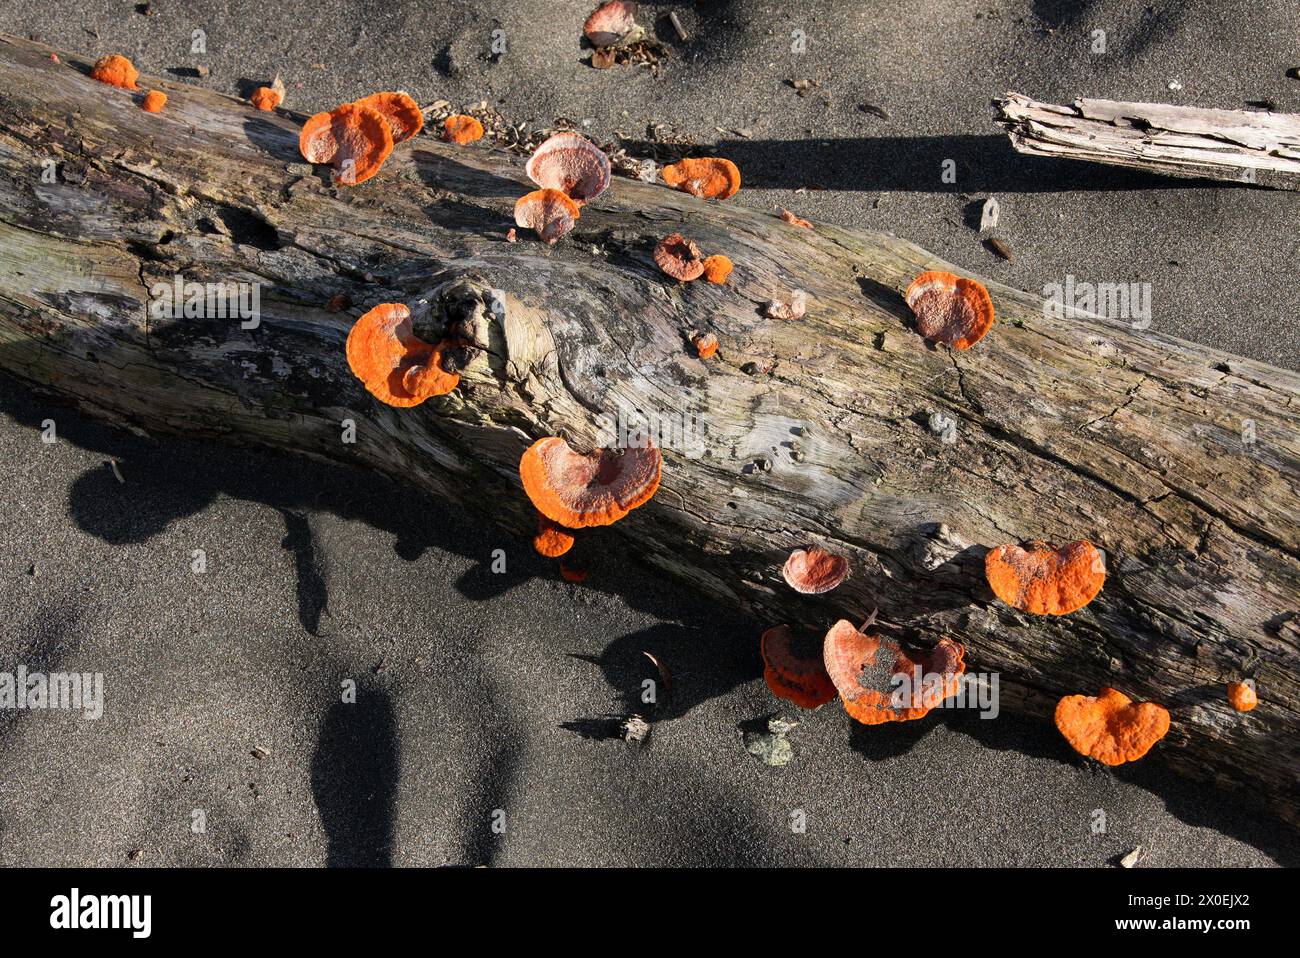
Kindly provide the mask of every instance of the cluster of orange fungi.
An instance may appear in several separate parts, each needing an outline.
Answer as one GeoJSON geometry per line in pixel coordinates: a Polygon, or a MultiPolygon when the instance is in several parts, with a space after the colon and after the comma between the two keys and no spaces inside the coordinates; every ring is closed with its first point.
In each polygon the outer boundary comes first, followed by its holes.
{"type": "MultiPolygon", "coordinates": [[[[819,642],[805,647],[787,625],[767,629],[760,642],[767,686],[778,696],[805,708],[817,708],[839,695],[851,717],[865,724],[915,720],[957,693],[965,666],[963,645],[945,637],[929,650],[909,650],[897,641],[869,634],[870,620],[859,627],[839,619],[819,642]],[[899,677],[922,677],[919,686],[900,696],[899,677]]],[[[613,524],[653,497],[660,483],[663,457],[653,445],[579,452],[558,436],[533,442],[520,459],[520,480],[539,517],[534,549],[545,557],[563,557],[575,543],[574,529],[613,524]]],[[[348,334],[345,351],[351,372],[380,400],[394,407],[411,407],[455,389],[461,377],[443,355],[460,344],[449,339],[433,345],[416,338],[407,306],[384,302],[360,316],[348,334]]],[[[309,163],[334,165],[336,182],[354,186],[374,176],[397,143],[415,136],[424,126],[419,105],[405,92],[380,92],[311,117],[300,132],[300,150],[309,163]]],[[[991,590],[1006,605],[1036,615],[1067,615],[1084,607],[1100,592],[1106,576],[1102,554],[1084,539],[1057,549],[1043,542],[1001,545],[987,552],[984,571],[991,590]]],[[[527,175],[540,187],[515,203],[515,224],[534,230],[546,243],[555,243],[572,229],[582,207],[610,185],[610,163],[603,152],[580,134],[563,130],[540,144],[526,165],[527,175]]],[[[1137,704],[1115,689],[1105,688],[1096,696],[1070,695],[1059,700],[1055,715],[1057,728],[1076,751],[1112,766],[1140,758],[1170,730],[1169,710],[1150,702],[1137,704]]],[[[977,281],[941,271],[925,271],[904,292],[922,337],[963,350],[975,345],[993,326],[994,308],[986,288],[977,281]]],[[[725,200],[741,189],[740,171],[730,159],[707,157],[685,159],[662,168],[665,183],[700,198],[725,200]]],[[[657,244],[653,258],[664,273],[685,282],[701,277],[725,284],[733,266],[724,255],[703,257],[695,242],[673,233],[657,244]]],[[[821,594],[838,587],[849,575],[849,560],[820,548],[793,551],[781,570],[786,583],[803,594],[821,594]]],[[[611,45],[634,26],[635,3],[611,0],[591,14],[584,31],[599,46],[611,45]]],[[[90,77],[106,84],[137,92],[139,73],[127,57],[107,54],[95,63],[90,77]]],[[[483,128],[477,118],[457,114],[443,121],[443,139],[462,144],[482,138],[483,128]]],[[[1253,683],[1237,681],[1226,687],[1232,708],[1247,713],[1259,704],[1253,683]]],[[[277,76],[271,86],[255,89],[250,101],[259,110],[273,110],[283,102],[284,87],[277,76]]],[[[696,334],[691,339],[701,359],[713,356],[719,345],[713,334],[696,334]]],[[[160,112],[167,95],[151,90],[140,101],[145,111],[160,112]]],[[[587,568],[561,562],[561,575],[569,582],[583,582],[587,568]]],[[[811,223],[782,208],[783,221],[807,229],[811,223]]]]}
{"type": "MultiPolygon", "coordinates": [[[[93,79],[104,84],[135,92],[141,91],[138,82],[139,73],[131,61],[125,56],[113,54],[100,57],[93,66],[90,74],[93,79]]],[[[141,108],[147,112],[156,113],[161,112],[167,100],[167,96],[159,90],[147,91],[138,101],[141,108]]],[[[56,55],[51,54],[52,62],[59,62],[56,55]]]]}
{"type": "Polygon", "coordinates": [[[346,357],[351,370],[369,392],[386,404],[397,407],[413,407],[432,397],[449,393],[459,384],[460,376],[450,362],[444,362],[445,354],[460,344],[447,339],[434,346],[415,337],[409,308],[402,304],[383,302],[361,316],[352,327],[346,340],[346,357]]]}
{"type": "Polygon", "coordinates": [[[732,261],[725,256],[717,254],[704,257],[696,243],[678,233],[672,233],[660,240],[652,253],[656,264],[666,275],[683,282],[694,281],[702,276],[712,283],[725,284],[734,268],[732,261]]]}
{"type": "Polygon", "coordinates": [[[423,115],[417,103],[406,92],[377,92],[327,112],[317,113],[308,119],[301,131],[299,141],[300,152],[309,163],[333,165],[333,182],[354,187],[377,174],[397,143],[414,137],[423,127],[423,115]]]}

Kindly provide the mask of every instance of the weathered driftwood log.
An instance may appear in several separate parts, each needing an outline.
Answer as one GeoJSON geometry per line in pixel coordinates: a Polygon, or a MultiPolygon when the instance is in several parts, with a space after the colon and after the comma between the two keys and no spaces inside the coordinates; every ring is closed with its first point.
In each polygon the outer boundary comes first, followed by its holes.
{"type": "Polygon", "coordinates": [[[1175,728],[1147,761],[1166,761],[1199,778],[1252,787],[1280,808],[1293,808],[1300,768],[1300,653],[1292,616],[1300,603],[1299,376],[1123,323],[1052,314],[1041,299],[989,283],[999,319],[990,335],[967,353],[932,347],[914,333],[900,291],[936,258],[893,236],[830,227],[796,228],[767,213],[622,179],[583,212],[575,232],[556,246],[506,237],[513,200],[528,188],[518,157],[486,148],[448,146],[427,135],[401,145],[377,178],[350,190],[298,165],[297,118],[166,80],[147,80],[171,96],[163,114],[140,111],[130,94],[88,80],[86,59],[11,40],[0,45],[0,368],[31,384],[143,429],[252,442],[376,468],[529,533],[534,515],[518,483],[518,459],[530,440],[566,430],[579,442],[596,442],[609,417],[646,415],[666,438],[663,484],[655,499],[614,526],[585,533],[634,547],[648,562],[763,619],[827,628],[840,615],[857,618],[874,607],[920,644],[948,634],[966,643],[973,668],[1000,672],[1004,704],[1048,717],[1056,695],[1109,686],[1171,707],[1175,728]],[[379,405],[348,372],[342,344],[356,314],[379,301],[428,302],[428,328],[470,306],[487,345],[452,394],[406,410],[379,405]],[[1060,542],[1086,537],[1106,550],[1111,574],[1099,599],[1070,617],[1036,619],[996,602],[981,577],[985,546],[1036,537],[1060,542]],[[189,282],[259,283],[260,321],[160,315],[149,307],[180,277],[189,282]],[[738,263],[729,286],[668,281],[651,260],[655,241],[677,230],[738,263]],[[812,600],[786,588],[778,571],[790,550],[815,542],[851,558],[855,573],[836,591],[812,600]],[[1228,707],[1224,682],[1253,675],[1263,704],[1244,717],[1228,707]],[[800,322],[765,319],[763,305],[806,290],[808,313],[800,322]],[[705,363],[688,348],[693,330],[716,333],[723,348],[705,363]],[[357,304],[341,313],[325,307],[341,293],[357,304]],[[340,441],[344,419],[357,422],[357,442],[340,441]]]}
{"type": "Polygon", "coordinates": [[[1008,131],[1014,148],[1022,153],[1100,162],[1181,177],[1199,177],[1292,190],[1300,189],[1300,116],[1262,111],[1219,110],[1161,104],[1079,99],[1067,106],[1039,102],[1011,91],[998,101],[1000,124],[1008,131]]]}

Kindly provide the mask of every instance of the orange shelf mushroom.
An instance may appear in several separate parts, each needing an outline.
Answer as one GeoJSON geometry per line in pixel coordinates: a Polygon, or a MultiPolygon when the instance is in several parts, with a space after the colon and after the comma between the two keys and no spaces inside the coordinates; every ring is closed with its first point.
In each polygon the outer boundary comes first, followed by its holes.
{"type": "Polygon", "coordinates": [[[783,578],[790,587],[803,594],[821,594],[835,589],[848,577],[849,563],[846,558],[819,548],[793,550],[784,564],[782,571],[783,578]]]}
{"type": "Polygon", "coordinates": [[[458,114],[447,117],[443,122],[443,132],[442,137],[445,141],[461,145],[477,141],[483,137],[484,131],[482,124],[477,118],[467,115],[458,114]]]}
{"type": "Polygon", "coordinates": [[[559,190],[580,206],[593,199],[609,186],[611,170],[607,155],[585,137],[570,131],[563,131],[553,135],[537,146],[525,167],[526,175],[542,189],[559,190]]]}
{"type": "Polygon", "coordinates": [[[270,112],[283,103],[285,94],[285,89],[282,79],[277,75],[270,86],[261,86],[254,90],[250,98],[251,104],[260,111],[270,112]]]}
{"type": "Polygon", "coordinates": [[[700,277],[705,272],[705,265],[701,257],[701,252],[697,244],[678,233],[673,233],[663,238],[657,245],[653,254],[655,262],[665,274],[682,281],[692,281],[700,277]]]}
{"type": "Polygon", "coordinates": [[[636,28],[635,17],[637,5],[629,0],[608,0],[591,13],[584,24],[584,34],[595,47],[607,47],[617,45],[636,28]]]}
{"type": "Polygon", "coordinates": [[[761,635],[760,652],[765,665],[764,678],[768,687],[777,697],[788,700],[803,708],[812,709],[817,708],[836,697],[837,690],[826,670],[818,642],[804,643],[788,626],[782,625],[767,630],[761,635]]]}
{"type": "Polygon", "coordinates": [[[575,541],[575,537],[569,530],[565,529],[543,515],[538,514],[538,530],[533,539],[534,548],[537,553],[545,557],[554,558],[564,555],[571,549],[575,541]]]}
{"type": "Polygon", "coordinates": [[[459,384],[460,374],[445,372],[442,367],[442,353],[446,343],[435,346],[418,339],[414,333],[409,310],[404,304],[386,303],[376,306],[361,316],[352,327],[346,340],[346,355],[350,369],[370,393],[389,405],[399,407],[414,407],[431,397],[449,393],[459,384]]]}
{"type": "Polygon", "coordinates": [[[986,288],[977,281],[939,271],[928,271],[919,275],[909,286],[905,293],[906,302],[915,315],[918,331],[926,339],[947,344],[956,349],[966,350],[984,337],[994,323],[994,307],[986,288]]]}
{"type": "Polygon", "coordinates": [[[520,476],[526,493],[538,512],[552,521],[568,529],[610,525],[650,500],[658,489],[661,476],[662,458],[659,450],[649,443],[642,447],[597,450],[587,455],[573,450],[562,437],[548,437],[536,441],[524,453],[520,462],[520,476]]]}
{"type": "Polygon", "coordinates": [[[718,254],[706,257],[703,262],[705,278],[711,283],[720,284],[725,284],[733,270],[733,263],[728,257],[718,254]]]}
{"type": "Polygon", "coordinates": [[[1055,725],[1076,752],[1113,766],[1142,758],[1155,743],[1166,735],[1170,727],[1170,714],[1164,707],[1150,702],[1134,704],[1129,697],[1111,688],[1103,688],[1097,696],[1072,695],[1063,697],[1058,703],[1055,712],[1055,725]]]}
{"type": "Polygon", "coordinates": [[[735,163],[727,159],[718,157],[704,157],[684,160],[663,167],[662,172],[663,179],[668,185],[701,198],[726,199],[736,194],[741,186],[741,174],[735,163]]]}
{"type": "Polygon", "coordinates": [[[140,90],[137,82],[139,75],[138,71],[129,59],[120,55],[115,54],[104,56],[98,59],[91,70],[90,78],[106,84],[129,90],[140,90]]]}
{"type": "Polygon", "coordinates": [[[1077,540],[1057,549],[1041,541],[1031,542],[1027,550],[1016,544],[1006,544],[990,550],[985,559],[986,580],[997,597],[1014,608],[1037,615],[1065,615],[1084,607],[1100,592],[1106,577],[1104,556],[1086,540],[1077,540]]]}
{"type": "Polygon", "coordinates": [[[345,104],[332,111],[315,114],[305,123],[300,134],[300,152],[310,164],[333,164],[335,182],[347,185],[358,185],[376,174],[393,149],[393,137],[389,123],[381,113],[368,107],[345,104]]]}
{"type": "Polygon", "coordinates": [[[390,91],[371,94],[354,102],[354,106],[371,109],[379,113],[388,124],[394,144],[402,142],[416,135],[423,127],[424,121],[423,114],[415,100],[404,91],[390,91]]]}
{"type": "Polygon", "coordinates": [[[870,725],[919,719],[959,691],[960,677],[965,672],[964,645],[947,638],[940,640],[931,650],[908,651],[895,641],[867,634],[867,624],[859,628],[846,620],[839,620],[826,634],[824,645],[824,665],[850,716],[859,722],[870,725]]]}
{"type": "Polygon", "coordinates": [[[699,358],[703,360],[709,359],[715,355],[719,347],[719,343],[717,338],[714,334],[708,333],[698,333],[690,338],[699,358]]]}
{"type": "Polygon", "coordinates": [[[1227,694],[1229,702],[1235,710],[1245,713],[1253,710],[1258,704],[1258,698],[1254,686],[1247,682],[1234,682],[1227,685],[1227,694]]]}
{"type": "Polygon", "coordinates": [[[564,192],[554,189],[541,189],[526,194],[518,199],[515,205],[515,222],[517,226],[534,230],[543,241],[552,245],[572,230],[581,213],[578,205],[564,192]]]}
{"type": "Polygon", "coordinates": [[[140,104],[141,108],[147,112],[158,113],[162,111],[168,99],[166,94],[156,90],[148,92],[142,99],[140,104]]]}

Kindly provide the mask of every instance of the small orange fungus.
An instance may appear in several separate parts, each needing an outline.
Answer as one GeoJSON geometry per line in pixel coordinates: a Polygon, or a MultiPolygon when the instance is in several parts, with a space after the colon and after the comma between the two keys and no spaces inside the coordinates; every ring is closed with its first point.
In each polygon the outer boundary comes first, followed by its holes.
{"type": "Polygon", "coordinates": [[[534,547],[538,554],[551,558],[562,556],[571,549],[575,541],[575,537],[569,530],[565,529],[539,513],[536,533],[533,539],[534,547]]]}
{"type": "Polygon", "coordinates": [[[1234,682],[1227,685],[1227,693],[1229,701],[1234,709],[1240,712],[1248,712],[1254,709],[1258,704],[1258,699],[1256,691],[1252,683],[1246,682],[1234,682]]]}
{"type": "Polygon", "coordinates": [[[463,145],[476,141],[482,138],[484,134],[484,129],[481,122],[473,116],[458,114],[447,117],[443,122],[443,133],[442,137],[445,141],[463,145]]]}
{"type": "Polygon", "coordinates": [[[93,79],[106,84],[130,90],[139,90],[137,82],[139,75],[138,71],[129,59],[120,55],[114,54],[101,57],[94,65],[90,74],[93,79]]]}
{"type": "Polygon", "coordinates": [[[946,637],[929,650],[916,651],[905,649],[896,641],[867,633],[868,624],[856,628],[847,620],[840,620],[826,633],[823,650],[825,667],[840,696],[849,715],[861,723],[870,725],[919,719],[959,691],[961,675],[965,672],[964,646],[946,637]]]}
{"type": "Polygon", "coordinates": [[[717,254],[706,257],[703,262],[705,278],[710,282],[717,284],[725,284],[733,270],[733,262],[725,256],[717,254]]]}
{"type": "Polygon", "coordinates": [[[788,585],[800,593],[809,594],[821,594],[835,589],[848,577],[849,563],[846,558],[819,548],[794,550],[783,565],[782,574],[788,585]]]}

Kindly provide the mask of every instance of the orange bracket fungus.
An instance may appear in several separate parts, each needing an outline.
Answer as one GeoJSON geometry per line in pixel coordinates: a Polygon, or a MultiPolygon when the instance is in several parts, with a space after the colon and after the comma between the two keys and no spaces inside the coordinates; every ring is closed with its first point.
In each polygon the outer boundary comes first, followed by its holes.
{"type": "Polygon", "coordinates": [[[580,215],[579,207],[571,198],[561,191],[553,189],[541,189],[526,194],[517,200],[515,206],[515,223],[520,227],[533,229],[544,242],[553,244],[571,231],[580,215]]]}
{"type": "Polygon", "coordinates": [[[826,670],[818,641],[802,642],[788,626],[782,625],[766,630],[761,637],[760,650],[765,665],[764,676],[767,686],[776,696],[790,701],[803,708],[817,708],[836,697],[837,690],[826,670]]]}
{"type": "Polygon", "coordinates": [[[520,462],[520,475],[525,491],[535,507],[543,516],[568,529],[612,524],[652,498],[660,483],[662,458],[658,449],[648,443],[644,446],[596,450],[589,454],[577,453],[561,436],[539,439],[525,451],[520,462]]]}
{"type": "Polygon", "coordinates": [[[657,245],[654,251],[654,260],[663,272],[676,279],[683,281],[691,281],[700,277],[706,271],[699,247],[692,241],[677,233],[673,233],[663,238],[657,245]]]}
{"type": "Polygon", "coordinates": [[[332,163],[335,169],[334,180],[345,185],[357,185],[374,176],[393,149],[393,138],[390,124],[381,113],[368,107],[345,104],[332,111],[315,114],[305,124],[300,134],[300,151],[307,161],[314,164],[332,163]]]}
{"type": "Polygon", "coordinates": [[[710,282],[717,284],[725,284],[733,270],[733,262],[725,256],[717,254],[706,257],[703,262],[705,278],[710,282]]]}
{"type": "Polygon", "coordinates": [[[986,288],[977,281],[938,271],[928,271],[921,274],[910,284],[905,293],[906,302],[915,315],[918,331],[928,340],[944,343],[958,349],[967,349],[984,337],[994,323],[994,307],[986,288]]]}
{"type": "Polygon", "coordinates": [[[1006,544],[990,550],[985,559],[986,580],[997,597],[1014,608],[1038,615],[1065,615],[1084,607],[1100,592],[1105,579],[1105,563],[1102,554],[1086,540],[1077,540],[1057,549],[1040,541],[1031,542],[1027,550],[1015,544],[1006,544]]]}
{"type": "Polygon", "coordinates": [[[668,185],[701,198],[726,199],[736,194],[741,186],[741,177],[738,168],[732,161],[718,157],[702,157],[704,158],[687,159],[665,166],[662,170],[663,179],[668,185]]]}
{"type": "Polygon", "coordinates": [[[867,634],[870,619],[857,629],[847,620],[838,620],[826,635],[824,645],[824,665],[849,715],[859,722],[870,725],[919,719],[959,691],[960,676],[965,672],[965,647],[951,639],[943,638],[929,651],[908,651],[895,641],[867,634]]]}
{"type": "Polygon", "coordinates": [[[260,111],[272,111],[283,103],[285,92],[285,88],[282,79],[277,75],[273,80],[271,86],[262,86],[257,88],[250,97],[251,104],[260,111]]]}
{"type": "Polygon", "coordinates": [[[373,93],[354,102],[354,106],[371,109],[379,113],[387,121],[394,144],[402,142],[416,135],[423,127],[424,121],[423,114],[415,100],[403,91],[373,93]]]}
{"type": "Polygon", "coordinates": [[[158,113],[162,111],[167,101],[167,95],[160,91],[154,90],[148,92],[142,99],[140,104],[141,108],[147,112],[158,113]]]}
{"type": "Polygon", "coordinates": [[[538,528],[533,540],[534,547],[537,553],[543,556],[551,558],[562,556],[571,549],[575,541],[575,537],[569,530],[565,529],[543,515],[538,514],[538,528]]]}
{"type": "Polygon", "coordinates": [[[90,74],[93,79],[106,84],[130,90],[139,90],[137,82],[139,75],[138,71],[129,59],[123,56],[115,54],[101,57],[94,65],[90,74]]]}
{"type": "Polygon", "coordinates": [[[1258,704],[1257,694],[1253,685],[1247,682],[1234,682],[1227,685],[1227,693],[1229,701],[1233,708],[1240,712],[1248,712],[1254,709],[1258,704]]]}
{"type": "Polygon", "coordinates": [[[443,132],[442,137],[445,141],[462,145],[477,141],[483,137],[484,131],[482,124],[477,118],[467,115],[458,114],[447,117],[443,122],[443,132]]]}
{"type": "Polygon", "coordinates": [[[783,565],[782,574],[787,584],[798,592],[806,594],[819,594],[831,591],[840,585],[848,576],[849,564],[846,558],[818,548],[794,550],[783,565]]]}
{"type": "Polygon", "coordinates": [[[564,193],[580,205],[595,198],[608,187],[610,180],[610,163],[605,153],[584,137],[571,131],[563,131],[548,138],[536,148],[524,168],[529,178],[541,188],[557,190],[564,193]]]}
{"type": "Polygon", "coordinates": [[[608,47],[618,45],[631,33],[636,29],[635,16],[637,5],[629,0],[608,0],[591,13],[584,24],[584,34],[595,47],[608,47]]]}
{"type": "Polygon", "coordinates": [[[459,383],[459,374],[446,372],[442,367],[442,344],[435,346],[418,339],[414,333],[409,309],[403,304],[385,303],[376,306],[361,316],[352,327],[346,341],[346,356],[352,373],[364,383],[367,390],[386,404],[399,407],[414,407],[429,398],[451,392],[459,383]]]}
{"type": "Polygon", "coordinates": [[[1055,725],[1076,752],[1113,766],[1140,759],[1154,744],[1165,736],[1170,727],[1170,714],[1164,707],[1150,702],[1134,704],[1129,697],[1111,688],[1103,688],[1096,697],[1080,695],[1065,696],[1059,701],[1055,711],[1055,725]]]}
{"type": "Polygon", "coordinates": [[[691,337],[691,341],[700,359],[706,360],[715,355],[719,347],[719,343],[717,337],[710,333],[698,333],[691,337]]]}

